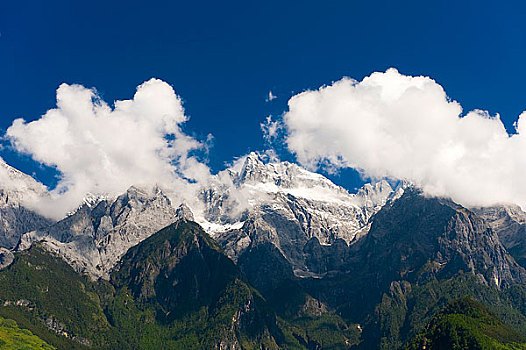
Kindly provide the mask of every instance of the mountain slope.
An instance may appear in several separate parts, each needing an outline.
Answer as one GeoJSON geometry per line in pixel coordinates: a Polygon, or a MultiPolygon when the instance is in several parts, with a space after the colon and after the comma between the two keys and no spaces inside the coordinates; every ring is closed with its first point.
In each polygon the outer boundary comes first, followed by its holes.
{"type": "Polygon", "coordinates": [[[432,319],[425,332],[417,336],[403,348],[407,350],[414,349],[428,349],[432,350],[447,349],[464,349],[468,350],[475,349],[499,349],[503,350],[510,349],[526,349],[526,341],[524,337],[506,325],[494,315],[483,305],[469,297],[464,297],[453,301],[432,319]]]}
{"type": "Polygon", "coordinates": [[[18,328],[16,321],[0,318],[0,349],[18,349],[33,350],[40,349],[51,350],[56,348],[49,345],[37,337],[27,330],[18,328]]]}
{"type": "Polygon", "coordinates": [[[179,221],[165,228],[128,251],[111,277],[112,283],[119,289],[125,288],[136,301],[154,308],[158,319],[163,323],[179,322],[186,319],[195,328],[186,335],[197,336],[202,347],[210,348],[218,344],[225,347],[236,348],[241,346],[250,348],[262,343],[268,348],[278,348],[272,333],[281,334],[277,328],[275,317],[266,307],[259,294],[245,282],[239,270],[231,260],[223,254],[220,247],[196,223],[183,220],[179,221]],[[199,313],[205,318],[196,323],[188,319],[188,315],[199,313]],[[196,329],[202,329],[199,334],[196,329]]]}
{"type": "Polygon", "coordinates": [[[293,337],[282,332],[275,315],[257,291],[248,284],[235,264],[225,256],[220,247],[196,224],[183,217],[175,223],[158,232],[129,250],[111,275],[110,281],[94,281],[75,272],[71,267],[40,244],[34,244],[29,250],[15,253],[15,261],[0,273],[0,284],[5,287],[0,291],[0,316],[14,319],[50,344],[62,349],[94,347],[104,349],[192,349],[211,348],[250,349],[254,348],[277,349],[279,344],[301,347],[293,337]]]}
{"type": "Polygon", "coordinates": [[[158,187],[150,191],[132,186],[127,192],[115,199],[103,199],[94,203],[84,203],[80,208],[70,215],[56,223],[45,228],[27,233],[22,236],[19,248],[26,249],[34,242],[42,242],[45,247],[61,256],[78,271],[85,272],[96,278],[109,276],[109,272],[126,251],[163,227],[175,221],[177,217],[177,209],[173,207],[171,201],[158,187]]]}
{"type": "Polygon", "coordinates": [[[112,331],[103,309],[100,295],[107,294],[100,291],[112,288],[92,282],[87,278],[78,274],[65,262],[59,257],[49,252],[40,245],[35,243],[29,250],[16,253],[14,262],[0,273],[0,316],[14,320],[22,327],[28,329],[49,344],[61,349],[86,349],[88,345],[102,347],[112,336],[112,331]]]}
{"type": "Polygon", "coordinates": [[[46,218],[30,208],[30,204],[40,198],[45,198],[48,194],[46,188],[31,177],[10,166],[0,158],[0,246],[11,249],[15,247],[24,233],[50,225],[53,221],[46,218]]]}
{"type": "Polygon", "coordinates": [[[407,190],[400,199],[383,208],[375,217],[370,233],[360,242],[353,247],[355,252],[354,257],[371,274],[376,275],[379,283],[402,279],[413,281],[433,275],[439,278],[447,278],[461,270],[470,272],[480,277],[483,282],[498,288],[526,282],[526,270],[516,263],[501,243],[496,233],[488,227],[482,219],[470,211],[448,200],[424,197],[419,190],[407,190]]]}
{"type": "Polygon", "coordinates": [[[475,208],[474,211],[488,223],[488,224],[497,234],[502,243],[519,264],[526,268],[526,214],[520,207],[513,205],[498,205],[493,207],[475,208]]]}
{"type": "MultiPolygon", "coordinates": [[[[521,306],[525,299],[522,292],[517,292],[515,299],[506,294],[513,290],[520,291],[526,275],[524,269],[516,263],[500,242],[497,236],[479,216],[448,200],[424,197],[419,191],[408,188],[399,199],[387,203],[373,218],[370,232],[349,247],[343,245],[337,251],[335,245],[330,246],[312,245],[310,255],[319,257],[316,266],[329,266],[333,269],[322,275],[292,279],[299,288],[341,315],[348,321],[361,324],[363,330],[361,347],[365,349],[391,349],[400,346],[414,330],[423,326],[428,318],[440,309],[445,301],[471,292],[510,314],[510,321],[517,327],[525,330],[526,320],[521,306]],[[330,262],[326,256],[332,256],[335,261],[330,262]]],[[[273,295],[271,290],[265,295],[273,295]]]]}

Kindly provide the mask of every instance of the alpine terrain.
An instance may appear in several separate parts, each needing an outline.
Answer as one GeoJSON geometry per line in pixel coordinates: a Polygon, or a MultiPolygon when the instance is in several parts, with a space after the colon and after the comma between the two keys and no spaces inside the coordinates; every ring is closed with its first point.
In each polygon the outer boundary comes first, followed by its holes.
{"type": "Polygon", "coordinates": [[[288,162],[264,162],[256,152],[248,154],[198,188],[192,201],[182,201],[178,195],[158,186],[133,186],[119,196],[89,193],[77,209],[58,221],[46,218],[31,208],[29,198],[47,198],[50,194],[32,178],[3,163],[0,173],[7,185],[0,188],[0,345],[18,343],[14,348],[77,349],[520,349],[526,348],[526,214],[519,207],[507,204],[481,208],[466,208],[447,198],[429,197],[411,183],[370,182],[352,194],[323,176],[288,162]]]}

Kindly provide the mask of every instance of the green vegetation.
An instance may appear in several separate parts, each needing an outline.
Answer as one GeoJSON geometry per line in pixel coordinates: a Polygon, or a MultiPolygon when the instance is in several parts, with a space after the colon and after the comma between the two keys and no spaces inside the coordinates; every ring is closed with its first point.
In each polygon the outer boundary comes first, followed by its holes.
{"type": "Polygon", "coordinates": [[[20,329],[15,321],[2,318],[0,318],[0,350],[23,350],[44,349],[49,350],[56,349],[46,343],[26,329],[20,329]]]}
{"type": "Polygon", "coordinates": [[[245,349],[259,349],[262,344],[267,349],[278,349],[277,341],[282,341],[286,338],[278,327],[275,314],[269,309],[261,295],[245,281],[236,265],[225,256],[215,242],[194,223],[185,223],[178,226],[170,226],[134,248],[123,258],[121,267],[112,277],[111,282],[103,281],[95,282],[75,272],[67,263],[37,245],[24,252],[17,253],[14,263],[0,273],[0,316],[14,320],[20,325],[58,349],[192,349],[215,348],[219,345],[228,346],[237,343],[245,349]]]}
{"type": "Polygon", "coordinates": [[[356,325],[349,326],[339,316],[331,314],[324,314],[320,316],[302,316],[286,322],[282,321],[282,328],[288,339],[289,348],[294,349],[314,348],[327,349],[349,349],[354,345],[359,344],[360,333],[356,325]]]}
{"type": "Polygon", "coordinates": [[[425,332],[417,336],[405,346],[405,350],[428,349],[432,350],[439,349],[444,349],[473,350],[477,349],[484,350],[488,350],[492,349],[499,350],[526,349],[526,345],[524,337],[501,321],[484,306],[470,297],[464,297],[453,301],[432,319],[425,332]]]}
{"type": "MultiPolygon", "coordinates": [[[[243,349],[338,349],[349,349],[355,346],[366,349],[399,349],[410,339],[406,349],[415,349],[424,345],[429,349],[434,341],[461,349],[525,349],[521,334],[526,334],[526,289],[523,285],[500,290],[481,284],[475,275],[460,272],[452,278],[440,280],[432,277],[420,283],[404,281],[393,282],[371,314],[353,321],[363,323],[363,330],[314,297],[297,281],[287,280],[266,294],[267,300],[248,283],[236,265],[226,257],[219,246],[196,224],[190,222],[167,227],[128,251],[110,281],[94,281],[77,273],[61,259],[37,245],[24,252],[17,253],[14,263],[0,272],[0,317],[15,321],[0,321],[0,331],[6,334],[23,333],[24,337],[0,337],[8,345],[12,338],[19,342],[26,337],[32,341],[26,348],[88,349],[207,349],[239,345],[243,349]],[[486,309],[470,299],[453,300],[463,297],[466,293],[490,308],[486,309]]],[[[362,300],[367,303],[377,296],[371,295],[369,301],[365,295],[362,300]]]]}
{"type": "Polygon", "coordinates": [[[300,285],[293,281],[285,280],[277,288],[267,293],[267,302],[278,312],[280,329],[284,332],[285,340],[280,346],[290,349],[320,348],[325,349],[349,349],[360,342],[360,331],[357,325],[349,324],[340,316],[329,310],[327,306],[304,291],[300,285]]]}
{"type": "Polygon", "coordinates": [[[363,341],[362,348],[398,349],[408,340],[425,331],[434,316],[455,299],[468,295],[484,304],[494,314],[506,324],[520,334],[526,334],[526,318],[524,314],[526,303],[526,287],[518,285],[502,291],[479,283],[476,276],[468,273],[460,273],[452,278],[444,280],[433,279],[421,285],[416,284],[412,285],[405,281],[401,282],[393,282],[389,291],[383,295],[381,302],[376,306],[374,314],[369,316],[364,327],[363,341]],[[405,284],[402,289],[397,287],[405,284]]]}
{"type": "MultiPolygon", "coordinates": [[[[134,322],[142,328],[140,343],[154,344],[153,348],[170,346],[174,348],[214,348],[219,344],[229,344],[240,343],[245,349],[258,348],[262,343],[269,349],[277,348],[276,339],[282,337],[281,332],[276,326],[275,315],[266,305],[263,299],[243,278],[237,266],[225,256],[220,247],[196,223],[189,222],[182,224],[169,226],[130,250],[123,258],[119,269],[112,277],[112,282],[119,290],[123,298],[127,299],[127,305],[119,302],[117,297],[109,310],[117,329],[128,330],[131,325],[125,320],[132,315],[119,319],[124,322],[118,323],[118,318],[112,316],[122,312],[123,307],[135,303],[135,308],[147,319],[155,319],[154,326],[143,327],[144,322],[134,322]],[[157,331],[158,327],[162,327],[162,331],[157,331]]],[[[129,332],[135,332],[134,324],[129,332]]]]}
{"type": "Polygon", "coordinates": [[[99,296],[104,288],[100,285],[77,273],[67,264],[59,258],[54,256],[37,245],[27,251],[18,253],[13,264],[5,270],[0,271],[0,301],[3,306],[0,309],[0,316],[15,320],[21,327],[28,329],[50,344],[54,345],[59,348],[76,349],[83,349],[90,345],[100,346],[104,344],[102,339],[111,338],[112,331],[104,313],[99,296]]]}

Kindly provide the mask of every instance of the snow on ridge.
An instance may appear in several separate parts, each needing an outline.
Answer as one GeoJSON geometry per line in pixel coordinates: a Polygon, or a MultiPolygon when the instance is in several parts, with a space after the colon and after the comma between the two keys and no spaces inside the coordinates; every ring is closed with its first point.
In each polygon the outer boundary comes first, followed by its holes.
{"type": "Polygon", "coordinates": [[[330,245],[337,239],[343,239],[349,244],[356,236],[367,233],[369,218],[387,202],[394,191],[386,181],[365,185],[354,195],[322,175],[306,170],[295,164],[287,162],[276,162],[264,163],[257,154],[252,153],[238,160],[233,166],[213,176],[210,182],[198,190],[193,198],[180,196],[176,193],[169,193],[156,186],[145,188],[133,186],[119,196],[88,193],[79,208],[50,228],[30,232],[22,237],[26,246],[35,241],[45,240],[50,249],[57,252],[78,269],[97,277],[104,277],[126,250],[177,219],[177,204],[186,203],[196,220],[211,237],[219,237],[224,233],[236,235],[240,234],[238,242],[243,246],[249,242],[248,230],[263,228],[277,237],[277,241],[290,239],[277,232],[282,219],[294,223],[300,235],[304,235],[306,240],[317,236],[321,245],[330,245]],[[104,200],[109,203],[94,210],[104,200]],[[282,218],[273,222],[272,216],[282,218]]]}
{"type": "Polygon", "coordinates": [[[269,198],[263,195],[282,193],[309,200],[325,202],[343,205],[360,206],[366,205],[370,206],[383,205],[393,190],[389,184],[384,180],[371,184],[366,184],[357,193],[352,194],[344,188],[335,184],[329,179],[321,174],[309,171],[293,163],[287,162],[274,162],[264,163],[256,152],[252,152],[222,173],[230,176],[238,189],[248,189],[249,203],[258,203],[269,198]]]}

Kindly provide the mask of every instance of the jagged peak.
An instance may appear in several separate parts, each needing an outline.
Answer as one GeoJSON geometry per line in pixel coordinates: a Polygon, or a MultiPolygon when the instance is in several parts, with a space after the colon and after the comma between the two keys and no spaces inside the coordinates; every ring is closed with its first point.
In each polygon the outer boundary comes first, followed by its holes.
{"type": "Polygon", "coordinates": [[[277,186],[281,188],[311,187],[332,187],[336,189],[344,190],[322,175],[309,171],[296,164],[285,161],[274,161],[266,162],[261,155],[256,152],[252,152],[247,155],[238,159],[232,166],[224,171],[221,175],[228,174],[232,179],[234,184],[239,187],[245,184],[269,184],[277,186]]]}
{"type": "Polygon", "coordinates": [[[245,163],[246,161],[250,162],[263,163],[262,160],[262,159],[259,153],[254,151],[251,151],[246,157],[245,163]]]}
{"type": "Polygon", "coordinates": [[[190,208],[184,203],[183,203],[177,208],[176,212],[176,216],[177,220],[191,221],[195,221],[194,216],[190,208]]]}
{"type": "Polygon", "coordinates": [[[6,163],[4,159],[0,157],[0,181],[2,189],[10,191],[14,194],[16,193],[20,200],[28,194],[40,196],[44,196],[48,194],[47,187],[33,178],[33,177],[17,169],[6,163]]]}
{"type": "Polygon", "coordinates": [[[111,197],[107,194],[96,194],[88,192],[83,199],[83,204],[85,204],[89,207],[91,208],[95,206],[102,201],[107,200],[111,197]]]}
{"type": "Polygon", "coordinates": [[[373,195],[380,193],[389,192],[389,193],[394,191],[393,190],[389,183],[385,180],[380,180],[380,181],[369,183],[364,184],[358,191],[357,194],[365,197],[373,195]]]}
{"type": "Polygon", "coordinates": [[[157,185],[151,187],[149,186],[131,185],[126,191],[126,192],[120,195],[116,199],[117,201],[136,202],[146,202],[144,201],[159,199],[168,201],[170,204],[170,200],[161,188],[157,185]]]}
{"type": "Polygon", "coordinates": [[[238,176],[238,182],[244,182],[248,180],[258,180],[262,173],[265,173],[265,165],[257,152],[250,152],[245,158],[240,172],[238,176]]]}
{"type": "Polygon", "coordinates": [[[136,185],[132,185],[126,190],[126,194],[130,197],[147,197],[148,195],[148,191],[145,189],[141,187],[136,185]]]}

